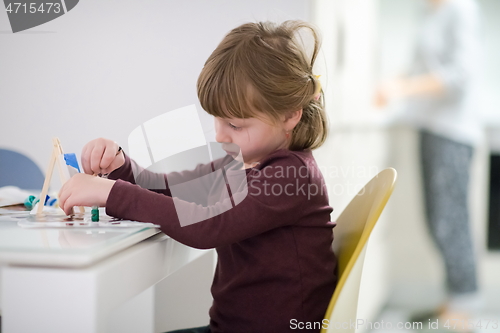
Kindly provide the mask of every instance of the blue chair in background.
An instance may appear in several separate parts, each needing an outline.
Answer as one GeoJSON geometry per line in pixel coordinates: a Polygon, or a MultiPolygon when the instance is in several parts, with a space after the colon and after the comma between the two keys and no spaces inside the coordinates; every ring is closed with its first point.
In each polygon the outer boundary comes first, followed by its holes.
{"type": "Polygon", "coordinates": [[[22,189],[34,190],[35,189],[41,189],[44,181],[44,175],[40,169],[31,159],[24,155],[14,151],[4,149],[0,149],[0,187],[7,186],[16,186],[22,189]]]}

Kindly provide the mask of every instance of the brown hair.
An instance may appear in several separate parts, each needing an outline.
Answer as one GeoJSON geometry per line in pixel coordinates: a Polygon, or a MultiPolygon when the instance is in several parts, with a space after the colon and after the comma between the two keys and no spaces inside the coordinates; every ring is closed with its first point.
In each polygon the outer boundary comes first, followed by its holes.
{"type": "Polygon", "coordinates": [[[312,26],[302,21],[287,21],[278,25],[270,22],[246,23],[230,31],[210,56],[200,74],[197,84],[198,96],[202,107],[211,115],[223,118],[244,118],[259,117],[258,111],[277,121],[279,117],[292,111],[303,110],[302,118],[293,130],[289,150],[300,150],[308,148],[314,149],[322,145],[327,135],[327,123],[324,108],[323,94],[317,99],[317,94],[320,87],[318,79],[313,75],[312,70],[320,45],[318,34],[312,26]],[[311,56],[307,56],[300,44],[300,30],[306,28],[312,33],[314,44],[311,56]]]}

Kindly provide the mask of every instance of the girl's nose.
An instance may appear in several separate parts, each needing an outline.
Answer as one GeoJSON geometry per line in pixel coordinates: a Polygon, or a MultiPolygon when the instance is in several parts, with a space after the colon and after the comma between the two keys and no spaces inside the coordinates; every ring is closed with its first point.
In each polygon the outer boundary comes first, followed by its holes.
{"type": "Polygon", "coordinates": [[[215,138],[217,142],[222,143],[230,143],[231,141],[231,139],[224,127],[219,125],[215,127],[216,133],[215,138]]]}
{"type": "Polygon", "coordinates": [[[225,132],[217,128],[215,138],[217,142],[221,143],[230,142],[229,138],[228,137],[225,132]]]}
{"type": "Polygon", "coordinates": [[[224,126],[223,121],[219,118],[215,117],[214,119],[215,131],[216,133],[215,138],[217,142],[222,143],[227,142],[231,142],[230,137],[227,132],[224,126]]]}

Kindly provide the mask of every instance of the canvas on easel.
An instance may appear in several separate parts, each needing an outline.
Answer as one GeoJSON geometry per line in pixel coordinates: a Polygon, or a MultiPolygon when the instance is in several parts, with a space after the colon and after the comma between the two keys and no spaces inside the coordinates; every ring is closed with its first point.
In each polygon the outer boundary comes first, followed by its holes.
{"type": "MultiPolygon", "coordinates": [[[[42,215],[46,196],[47,196],[54,169],[57,163],[59,174],[61,180],[61,184],[63,184],[74,174],[79,172],[78,163],[74,154],[64,154],[60,141],[57,137],[52,139],[53,146],[48,169],[45,178],[37,210],[37,215],[42,215]]],[[[85,213],[84,207],[80,206],[79,209],[81,213],[85,213]]]]}

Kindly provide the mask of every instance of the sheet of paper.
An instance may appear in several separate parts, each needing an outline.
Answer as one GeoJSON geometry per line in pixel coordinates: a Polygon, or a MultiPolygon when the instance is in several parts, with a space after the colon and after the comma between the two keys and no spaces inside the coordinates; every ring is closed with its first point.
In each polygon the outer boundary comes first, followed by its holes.
{"type": "Polygon", "coordinates": [[[40,193],[35,193],[31,191],[26,191],[14,186],[7,186],[3,187],[0,187],[0,207],[4,207],[14,205],[23,204],[25,200],[31,195],[37,195],[40,193]]]}
{"type": "Polygon", "coordinates": [[[87,213],[81,214],[78,213],[71,216],[63,216],[56,214],[52,215],[48,214],[24,216],[15,216],[18,222],[18,226],[25,228],[98,228],[102,227],[123,228],[143,228],[147,227],[154,228],[159,228],[159,225],[134,221],[117,219],[103,214],[101,214],[99,222],[91,222],[91,214],[87,213]]]}

